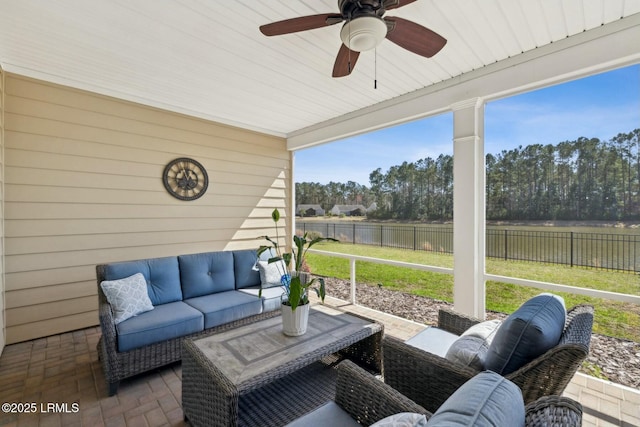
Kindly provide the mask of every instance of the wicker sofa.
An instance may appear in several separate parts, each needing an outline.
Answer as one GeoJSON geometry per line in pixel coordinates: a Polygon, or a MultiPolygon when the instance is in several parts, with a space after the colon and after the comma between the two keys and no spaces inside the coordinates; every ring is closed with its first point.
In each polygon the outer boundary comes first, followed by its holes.
{"type": "MultiPolygon", "coordinates": [[[[115,394],[122,379],[181,360],[181,342],[187,337],[196,337],[232,328],[279,314],[281,287],[264,289],[260,298],[261,279],[256,267],[256,250],[251,250],[212,252],[96,265],[99,302],[99,319],[102,335],[98,344],[98,353],[103,365],[109,395],[115,394]],[[143,275],[152,309],[123,320],[117,318],[119,312],[112,305],[101,284],[106,283],[119,285],[126,297],[130,277],[140,277],[138,273],[143,275]]],[[[141,277],[137,287],[145,286],[141,277]]]]}
{"type": "MultiPolygon", "coordinates": [[[[582,423],[582,406],[570,398],[558,396],[545,396],[525,406],[517,386],[503,378],[503,384],[496,385],[497,374],[485,372],[469,381],[438,411],[433,414],[350,361],[345,359],[337,367],[338,374],[335,399],[290,423],[287,427],[302,427],[318,425],[350,426],[369,426],[385,418],[402,413],[423,414],[428,421],[428,426],[453,425],[503,425],[511,427],[515,425],[514,418],[521,422],[523,416],[525,427],[555,426],[560,427],[579,427],[582,423]],[[508,418],[507,412],[512,412],[516,417],[508,418]]],[[[439,394],[437,387],[428,388],[427,394],[439,394]]]]}

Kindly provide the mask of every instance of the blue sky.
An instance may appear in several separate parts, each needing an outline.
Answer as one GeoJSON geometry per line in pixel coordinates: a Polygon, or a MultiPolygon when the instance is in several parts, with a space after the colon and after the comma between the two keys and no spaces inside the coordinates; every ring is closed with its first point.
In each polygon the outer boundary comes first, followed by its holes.
{"type": "MultiPolygon", "coordinates": [[[[581,137],[592,137],[608,140],[620,132],[627,132],[640,127],[640,64],[625,68],[488,103],[485,110],[485,152],[496,154],[513,148],[537,143],[552,144],[581,137]]],[[[368,186],[370,173],[379,167],[384,173],[392,166],[428,157],[436,158],[441,154],[452,154],[453,148],[452,142],[453,116],[448,113],[303,150],[296,152],[295,182],[346,182],[350,180],[368,186]]]]}

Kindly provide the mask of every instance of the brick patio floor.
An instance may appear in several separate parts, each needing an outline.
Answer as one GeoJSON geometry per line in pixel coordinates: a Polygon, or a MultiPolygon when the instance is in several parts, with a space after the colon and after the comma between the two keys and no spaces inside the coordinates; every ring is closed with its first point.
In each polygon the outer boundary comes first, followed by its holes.
{"type": "MultiPolygon", "coordinates": [[[[96,347],[100,334],[99,326],[73,332],[6,346],[0,359],[0,403],[5,404],[0,413],[0,426],[185,426],[181,406],[181,366],[177,364],[123,381],[116,396],[108,397],[103,373],[97,354],[96,347]],[[6,409],[6,403],[13,406],[6,409]]],[[[577,373],[565,394],[583,403],[584,409],[583,426],[640,426],[640,391],[583,375],[577,373]]],[[[343,301],[328,299],[327,303],[377,320],[385,324],[385,333],[405,339],[424,329],[422,325],[362,307],[349,305],[343,301]]]]}

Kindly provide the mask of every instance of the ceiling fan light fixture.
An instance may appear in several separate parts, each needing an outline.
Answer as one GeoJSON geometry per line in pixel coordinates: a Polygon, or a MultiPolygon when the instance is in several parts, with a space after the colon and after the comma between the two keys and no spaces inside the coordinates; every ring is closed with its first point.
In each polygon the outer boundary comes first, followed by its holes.
{"type": "Polygon", "coordinates": [[[387,33],[387,26],[382,18],[374,16],[362,16],[351,20],[345,24],[341,30],[340,35],[342,41],[350,50],[360,52],[369,50],[375,48],[385,37],[387,33]]]}

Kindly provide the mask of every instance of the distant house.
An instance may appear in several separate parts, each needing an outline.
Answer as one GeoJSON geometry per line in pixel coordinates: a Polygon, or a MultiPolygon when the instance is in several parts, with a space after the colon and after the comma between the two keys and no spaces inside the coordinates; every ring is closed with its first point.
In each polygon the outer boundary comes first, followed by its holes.
{"type": "Polygon", "coordinates": [[[362,216],[366,215],[367,209],[362,205],[335,205],[330,211],[333,215],[340,216],[338,215],[353,216],[362,216]]]}
{"type": "Polygon", "coordinates": [[[325,210],[318,204],[302,204],[297,207],[296,211],[296,215],[305,217],[318,216],[325,216],[325,210]]]}

